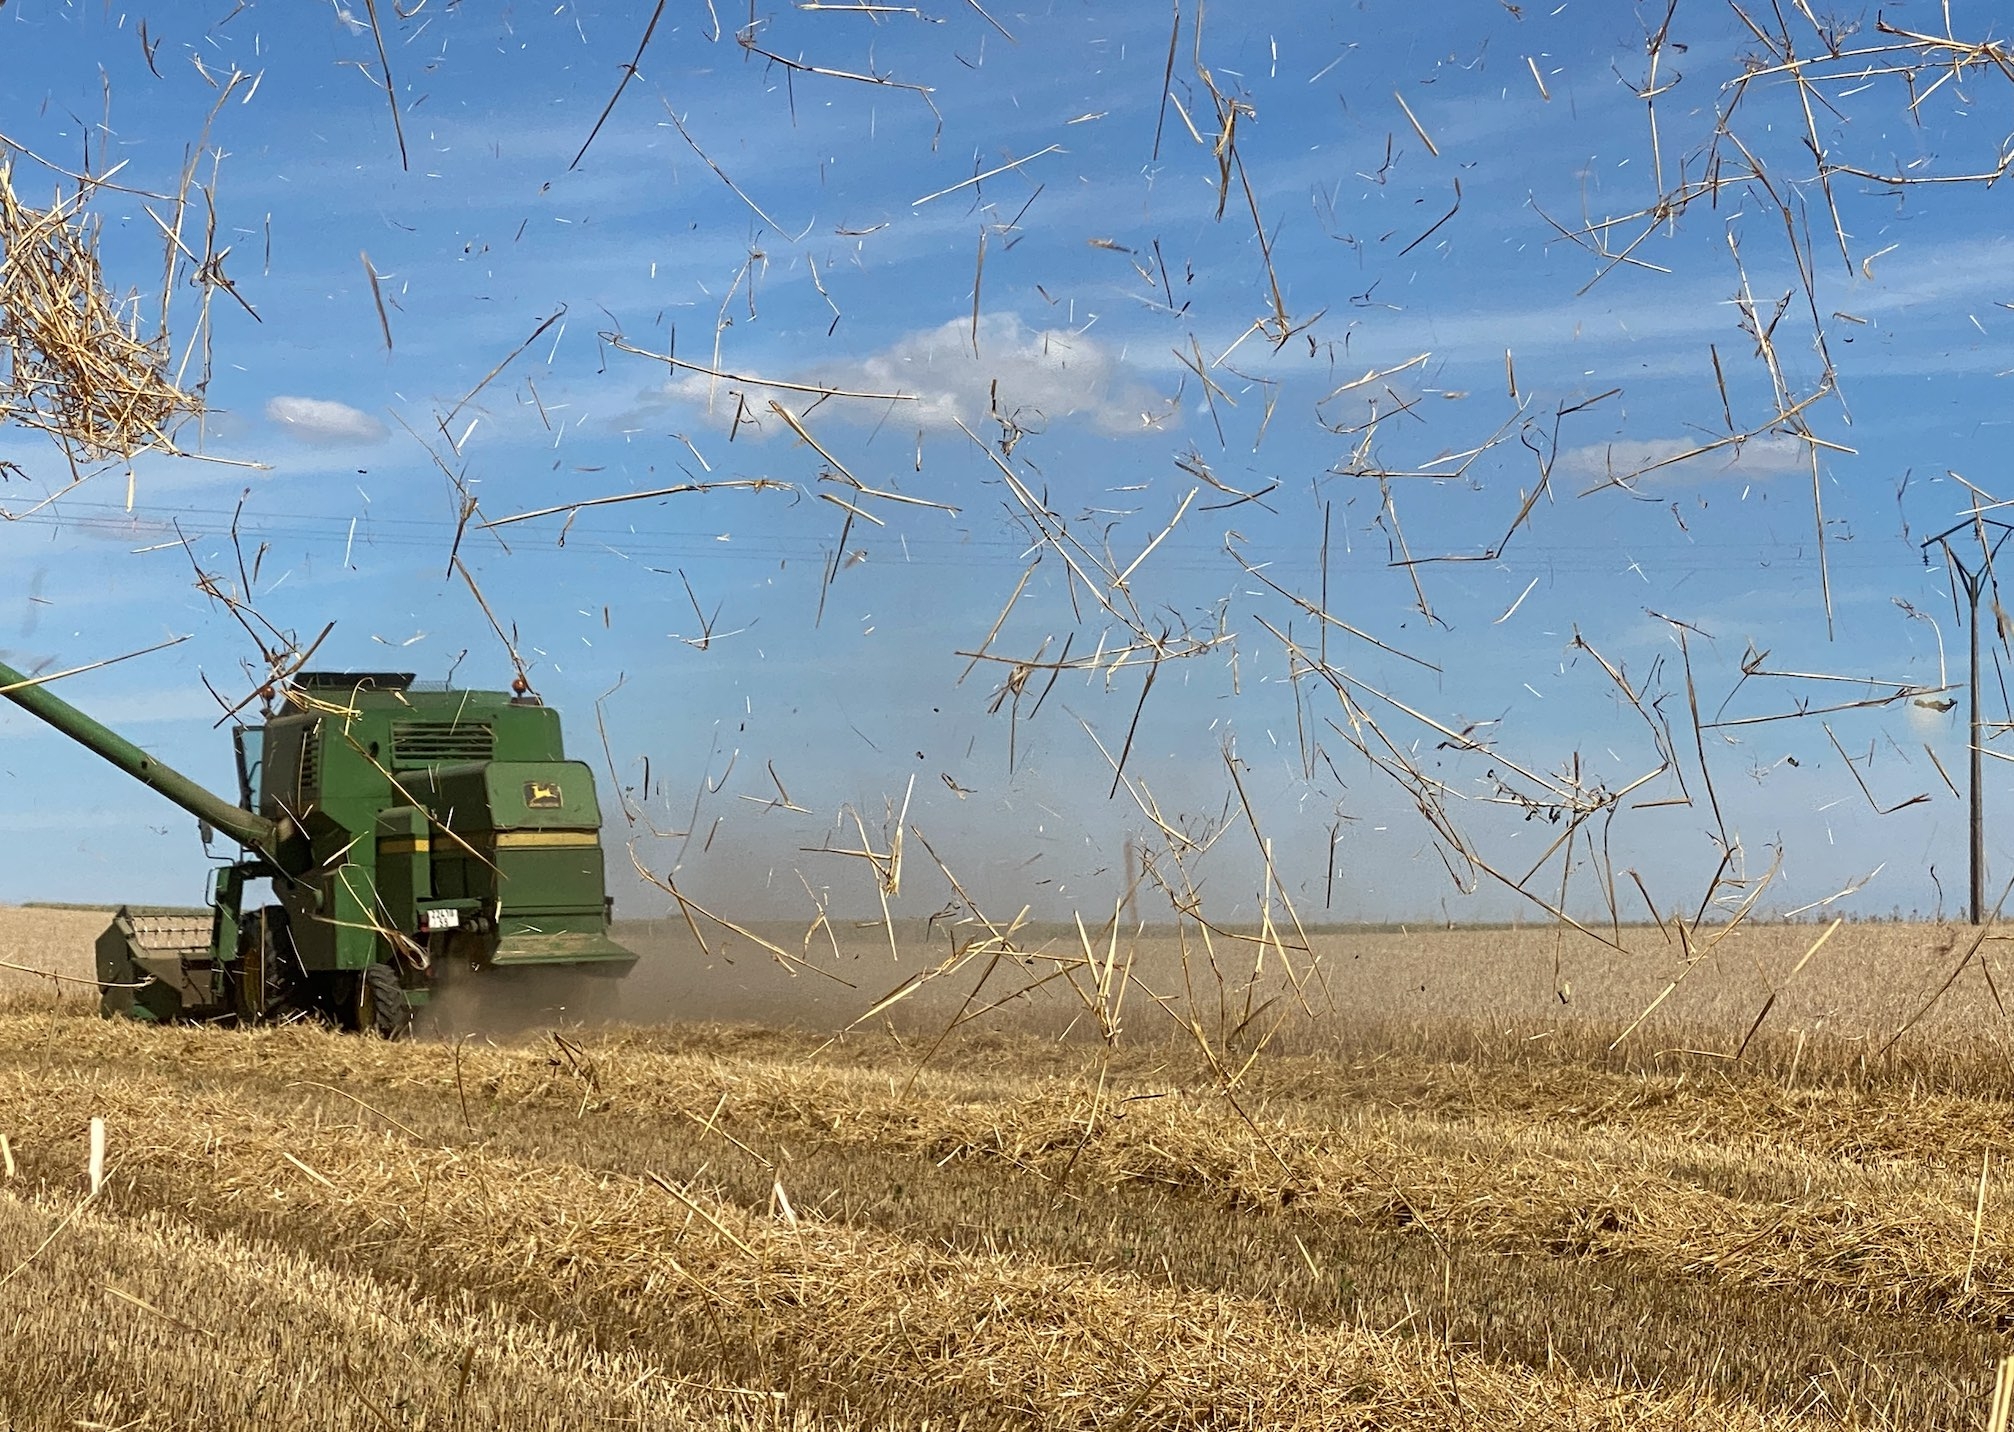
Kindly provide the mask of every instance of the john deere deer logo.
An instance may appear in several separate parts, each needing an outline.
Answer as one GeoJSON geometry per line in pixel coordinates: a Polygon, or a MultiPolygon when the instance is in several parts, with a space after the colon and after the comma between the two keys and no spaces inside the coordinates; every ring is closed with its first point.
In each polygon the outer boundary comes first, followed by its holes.
{"type": "Polygon", "coordinates": [[[561,788],[557,782],[529,781],[524,784],[524,804],[531,809],[548,809],[561,807],[563,803],[561,788]]]}

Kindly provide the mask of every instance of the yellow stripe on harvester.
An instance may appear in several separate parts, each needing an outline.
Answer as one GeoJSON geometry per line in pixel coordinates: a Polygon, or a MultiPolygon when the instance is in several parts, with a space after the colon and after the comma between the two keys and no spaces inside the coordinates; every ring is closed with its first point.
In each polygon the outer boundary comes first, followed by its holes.
{"type": "Polygon", "coordinates": [[[377,845],[378,852],[382,855],[403,855],[430,853],[430,840],[426,837],[400,837],[398,838],[379,838],[377,845]]]}
{"type": "Polygon", "coordinates": [[[599,846],[599,833],[592,831],[562,830],[498,831],[493,838],[496,849],[521,848],[582,847],[599,846]]]}

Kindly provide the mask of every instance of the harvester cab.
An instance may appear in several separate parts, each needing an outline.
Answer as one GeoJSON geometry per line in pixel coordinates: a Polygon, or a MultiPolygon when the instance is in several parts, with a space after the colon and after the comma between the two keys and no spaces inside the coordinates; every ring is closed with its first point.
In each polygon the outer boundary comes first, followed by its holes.
{"type": "Polygon", "coordinates": [[[532,696],[421,683],[405,672],[297,673],[264,723],[236,729],[239,801],[227,802],[156,760],[13,669],[0,664],[0,692],[237,842],[241,854],[215,871],[206,939],[188,922],[120,911],[97,950],[104,1013],[154,1020],[258,1020],[309,1015],[388,1037],[405,1033],[416,1009],[448,978],[501,979],[513,968],[558,967],[603,977],[627,974],[637,956],[610,938],[600,812],[591,769],[565,757],[559,715],[532,696]]]}

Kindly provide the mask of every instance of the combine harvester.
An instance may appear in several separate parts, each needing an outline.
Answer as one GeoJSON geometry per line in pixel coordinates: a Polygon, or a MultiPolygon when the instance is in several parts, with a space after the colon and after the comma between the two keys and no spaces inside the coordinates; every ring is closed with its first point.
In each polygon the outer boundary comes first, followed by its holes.
{"type": "Polygon", "coordinates": [[[96,947],[103,1013],[153,1021],[258,1021],[308,1016],[392,1039],[409,1033],[414,1013],[449,978],[492,984],[519,970],[557,968],[579,976],[622,976],[637,956],[610,939],[600,815],[591,769],[564,756],[559,715],[531,694],[448,689],[395,672],[299,672],[281,690],[278,712],[234,731],[240,800],[227,802],[2,663],[0,693],[199,818],[206,842],[219,830],[241,846],[238,858],[216,869],[208,920],[119,913],[96,947]],[[246,895],[260,883],[271,900],[247,911],[246,895]]]}

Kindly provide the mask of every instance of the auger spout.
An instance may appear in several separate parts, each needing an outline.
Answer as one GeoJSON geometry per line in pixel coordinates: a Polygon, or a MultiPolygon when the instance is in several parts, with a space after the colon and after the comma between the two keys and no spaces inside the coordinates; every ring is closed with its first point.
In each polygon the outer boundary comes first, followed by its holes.
{"type": "Polygon", "coordinates": [[[270,853],[279,841],[277,823],[218,796],[52,693],[44,684],[0,662],[0,694],[213,827],[230,835],[242,845],[270,853]]]}

